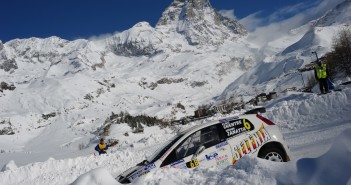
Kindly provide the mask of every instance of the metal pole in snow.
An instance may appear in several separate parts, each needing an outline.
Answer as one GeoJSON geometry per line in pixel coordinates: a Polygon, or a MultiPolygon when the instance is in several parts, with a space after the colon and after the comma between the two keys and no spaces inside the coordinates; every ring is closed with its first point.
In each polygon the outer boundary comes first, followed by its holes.
{"type": "Polygon", "coordinates": [[[306,87],[304,81],[303,76],[301,71],[300,73],[302,80],[304,89],[306,87]]]}
{"type": "Polygon", "coordinates": [[[314,53],[316,55],[317,61],[318,63],[319,60],[318,55],[316,51],[313,51],[315,52],[311,52],[314,53]]]}

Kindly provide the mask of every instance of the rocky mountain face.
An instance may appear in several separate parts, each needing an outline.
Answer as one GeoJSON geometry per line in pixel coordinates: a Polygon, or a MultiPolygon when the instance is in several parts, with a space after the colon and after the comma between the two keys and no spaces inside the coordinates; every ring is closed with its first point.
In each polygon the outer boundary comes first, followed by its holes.
{"type": "Polygon", "coordinates": [[[217,46],[223,44],[225,40],[235,41],[247,35],[246,29],[236,20],[232,20],[219,14],[211,5],[208,0],[175,0],[163,13],[156,26],[156,28],[151,27],[148,23],[144,22],[138,23],[134,27],[115,36],[109,40],[109,47],[116,55],[133,56],[151,56],[163,52],[168,48],[174,51],[178,51],[182,49],[182,45],[187,45],[205,48],[213,46],[217,46]],[[169,40],[178,40],[178,42],[169,42],[169,40]]]}
{"type": "Polygon", "coordinates": [[[146,22],[141,22],[132,27],[131,29],[124,31],[120,34],[118,34],[109,39],[108,40],[108,47],[114,54],[124,56],[148,56],[153,55],[160,51],[159,44],[162,43],[162,38],[160,34],[152,27],[146,22]]]}
{"type": "Polygon", "coordinates": [[[18,68],[17,64],[15,60],[16,59],[8,59],[4,50],[4,46],[2,42],[0,40],[0,61],[2,61],[2,63],[0,63],[0,69],[4,70],[4,71],[8,72],[10,71],[18,68]]]}
{"type": "Polygon", "coordinates": [[[175,0],[164,12],[158,22],[156,28],[170,30],[184,35],[187,41],[190,45],[194,45],[209,44],[215,45],[222,44],[226,38],[232,40],[238,37],[247,35],[247,32],[243,25],[242,25],[236,20],[232,20],[219,14],[216,10],[215,11],[208,0],[175,0]]]}

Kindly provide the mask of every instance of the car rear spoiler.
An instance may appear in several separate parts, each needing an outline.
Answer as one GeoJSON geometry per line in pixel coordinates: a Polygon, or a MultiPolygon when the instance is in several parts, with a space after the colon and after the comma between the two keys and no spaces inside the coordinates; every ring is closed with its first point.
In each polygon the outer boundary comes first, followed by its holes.
{"type": "Polygon", "coordinates": [[[259,108],[255,108],[245,112],[244,115],[251,114],[265,113],[266,112],[266,108],[264,107],[257,107],[259,108]]]}

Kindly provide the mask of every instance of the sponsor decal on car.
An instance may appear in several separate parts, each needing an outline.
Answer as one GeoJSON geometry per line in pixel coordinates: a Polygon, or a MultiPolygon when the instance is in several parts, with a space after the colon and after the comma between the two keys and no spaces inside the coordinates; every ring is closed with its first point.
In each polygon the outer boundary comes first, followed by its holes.
{"type": "Polygon", "coordinates": [[[263,124],[262,124],[259,130],[253,134],[248,135],[245,139],[240,142],[240,144],[233,147],[234,156],[232,162],[233,165],[241,158],[246,155],[252,153],[256,152],[257,148],[261,146],[265,143],[272,139],[271,138],[267,130],[265,129],[263,124]]]}
{"type": "Polygon", "coordinates": [[[222,167],[227,167],[230,163],[228,158],[225,159],[217,161],[216,162],[217,167],[221,168],[222,167]]]}
{"type": "Polygon", "coordinates": [[[171,163],[169,167],[172,168],[177,168],[181,169],[182,168],[186,168],[186,164],[183,162],[186,162],[182,159],[180,160],[179,160],[175,162],[171,163]]]}
{"type": "Polygon", "coordinates": [[[131,180],[135,180],[137,178],[141,176],[139,175],[141,175],[143,170],[138,170],[137,172],[133,174],[130,178],[131,180]]]}
{"type": "Polygon", "coordinates": [[[226,138],[229,138],[245,132],[254,130],[254,126],[249,120],[245,119],[236,119],[238,120],[233,120],[225,122],[222,121],[221,123],[222,127],[225,131],[226,135],[225,134],[226,138]]]}
{"type": "MultiPolygon", "coordinates": [[[[186,163],[185,162],[182,158],[181,160],[179,160],[168,165],[161,167],[163,169],[168,169],[172,168],[183,169],[188,168],[187,166],[188,164],[190,169],[191,168],[190,166],[190,162],[186,163]]],[[[198,161],[197,163],[199,163],[198,161]]]]}
{"type": "Polygon", "coordinates": [[[134,180],[135,179],[139,177],[142,172],[142,170],[139,170],[131,176],[130,179],[134,180]]]}
{"type": "Polygon", "coordinates": [[[225,155],[219,156],[216,158],[215,157],[216,162],[216,166],[220,168],[228,166],[230,164],[228,155],[227,154],[223,154],[225,155]]]}
{"type": "Polygon", "coordinates": [[[221,156],[220,156],[214,159],[217,161],[220,161],[228,158],[228,155],[226,154],[221,156]]]}
{"type": "Polygon", "coordinates": [[[221,148],[219,148],[218,151],[221,152],[225,151],[227,150],[223,147],[221,148]]]}
{"type": "Polygon", "coordinates": [[[218,157],[218,153],[214,152],[215,153],[207,154],[205,156],[207,161],[213,160],[214,159],[218,157]]]}
{"type": "Polygon", "coordinates": [[[175,166],[179,164],[184,162],[184,160],[182,159],[180,160],[179,160],[170,164],[170,166],[175,166]]]}
{"type": "Polygon", "coordinates": [[[216,149],[218,149],[229,144],[227,143],[229,142],[225,141],[224,142],[217,144],[216,145],[216,149]]]}
{"type": "Polygon", "coordinates": [[[152,164],[148,165],[134,173],[130,178],[132,180],[133,180],[143,175],[144,175],[150,171],[151,169],[156,168],[156,166],[153,162],[152,164]]]}
{"type": "Polygon", "coordinates": [[[157,167],[156,166],[156,165],[153,163],[149,165],[144,168],[145,172],[146,170],[150,170],[157,167]]]}

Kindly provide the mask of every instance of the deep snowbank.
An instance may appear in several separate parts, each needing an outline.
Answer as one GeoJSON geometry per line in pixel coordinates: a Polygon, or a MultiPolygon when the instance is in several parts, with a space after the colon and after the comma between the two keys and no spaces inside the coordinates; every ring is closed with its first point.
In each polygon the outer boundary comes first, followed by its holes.
{"type": "Polygon", "coordinates": [[[324,125],[331,124],[330,117],[335,117],[334,121],[335,120],[350,120],[350,115],[344,113],[350,112],[351,108],[351,89],[347,88],[342,91],[338,92],[333,92],[329,94],[323,95],[319,95],[312,93],[292,93],[284,95],[270,104],[267,105],[268,111],[267,116],[273,120],[275,120],[282,128],[283,126],[284,131],[289,130],[305,128],[324,125]]]}
{"type": "Polygon", "coordinates": [[[109,173],[105,168],[99,168],[92,170],[89,172],[80,176],[77,180],[76,180],[70,185],[85,184],[83,185],[92,184],[103,185],[101,184],[108,185],[114,185],[119,184],[109,173]]]}

